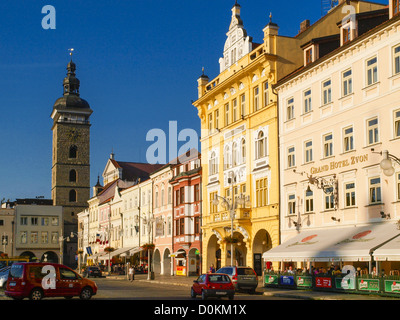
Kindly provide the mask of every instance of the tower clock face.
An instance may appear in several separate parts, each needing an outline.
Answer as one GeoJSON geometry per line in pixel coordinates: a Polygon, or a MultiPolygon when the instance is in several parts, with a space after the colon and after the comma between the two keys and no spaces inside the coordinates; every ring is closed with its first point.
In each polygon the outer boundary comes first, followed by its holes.
{"type": "Polygon", "coordinates": [[[68,134],[67,132],[68,138],[71,142],[75,142],[79,139],[80,135],[80,134],[77,130],[76,128],[71,128],[73,129],[69,129],[68,134]]]}

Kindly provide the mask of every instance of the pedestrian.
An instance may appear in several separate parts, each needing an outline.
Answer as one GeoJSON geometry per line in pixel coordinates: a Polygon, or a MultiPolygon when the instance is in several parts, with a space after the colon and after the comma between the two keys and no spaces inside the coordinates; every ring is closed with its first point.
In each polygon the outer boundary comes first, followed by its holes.
{"type": "Polygon", "coordinates": [[[129,277],[130,282],[133,282],[134,278],[134,274],[135,274],[133,266],[130,266],[128,271],[129,277]]]}
{"type": "Polygon", "coordinates": [[[211,264],[209,271],[209,273],[215,273],[215,269],[213,264],[211,264]]]}

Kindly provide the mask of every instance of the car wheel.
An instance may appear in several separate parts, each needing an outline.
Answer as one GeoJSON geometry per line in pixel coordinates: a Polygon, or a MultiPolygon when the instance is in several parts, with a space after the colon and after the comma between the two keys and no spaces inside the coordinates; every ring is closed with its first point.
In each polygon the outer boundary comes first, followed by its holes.
{"type": "Polygon", "coordinates": [[[41,289],[37,288],[36,288],[32,290],[29,297],[31,301],[32,300],[41,300],[43,297],[43,291],[41,289]]]}
{"type": "Polygon", "coordinates": [[[85,300],[89,300],[92,296],[92,289],[90,287],[86,287],[84,288],[83,288],[80,294],[80,299],[85,300]]]}
{"type": "Polygon", "coordinates": [[[196,294],[194,290],[193,289],[192,287],[191,289],[191,298],[196,298],[197,295],[196,294]]]}
{"type": "Polygon", "coordinates": [[[202,292],[202,300],[206,300],[207,298],[207,296],[204,289],[202,292]]]}

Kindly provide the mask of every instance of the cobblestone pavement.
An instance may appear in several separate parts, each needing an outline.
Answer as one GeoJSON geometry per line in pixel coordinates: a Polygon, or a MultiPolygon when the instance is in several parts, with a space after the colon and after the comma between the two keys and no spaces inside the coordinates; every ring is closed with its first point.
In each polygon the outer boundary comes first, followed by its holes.
{"type": "MultiPolygon", "coordinates": [[[[307,300],[397,300],[397,302],[400,298],[383,297],[376,295],[367,294],[363,295],[357,294],[314,291],[310,290],[295,290],[276,288],[264,288],[260,279],[259,286],[257,289],[257,293],[273,297],[307,300]]],[[[186,287],[190,288],[193,282],[197,277],[174,276],[166,275],[155,275],[153,280],[149,280],[147,274],[135,274],[135,281],[148,281],[155,283],[186,287]]],[[[110,276],[106,276],[107,279],[126,281],[128,276],[112,275],[110,276]]],[[[8,300],[9,298],[4,295],[4,290],[0,289],[0,300],[8,300]]]]}

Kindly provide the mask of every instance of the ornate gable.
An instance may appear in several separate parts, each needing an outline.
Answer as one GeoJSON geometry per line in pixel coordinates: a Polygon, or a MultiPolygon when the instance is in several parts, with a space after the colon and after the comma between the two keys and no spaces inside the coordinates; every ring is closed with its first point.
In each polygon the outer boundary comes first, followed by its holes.
{"type": "Polygon", "coordinates": [[[248,36],[246,30],[244,29],[243,22],[240,17],[240,5],[236,3],[232,9],[232,19],[227,34],[227,39],[224,47],[223,58],[219,58],[220,68],[220,73],[227,69],[234,64],[240,59],[251,51],[252,47],[252,38],[248,36]]]}

